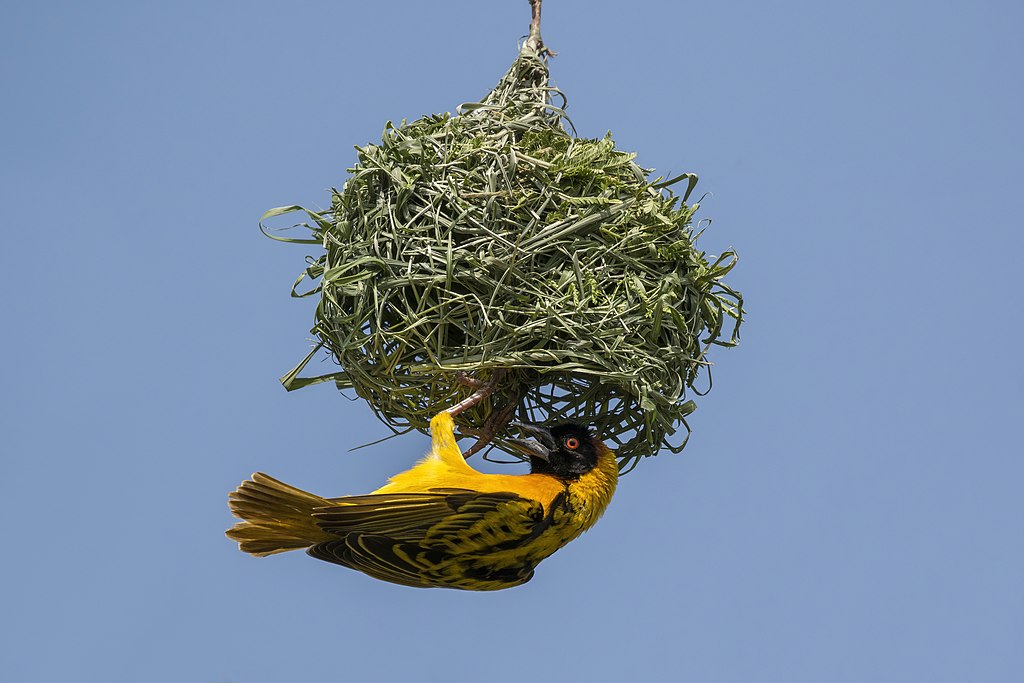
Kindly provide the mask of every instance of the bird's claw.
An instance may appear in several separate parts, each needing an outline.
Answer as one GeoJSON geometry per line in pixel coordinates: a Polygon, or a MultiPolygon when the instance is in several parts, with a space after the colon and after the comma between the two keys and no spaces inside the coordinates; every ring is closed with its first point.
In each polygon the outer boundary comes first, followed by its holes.
{"type": "Polygon", "coordinates": [[[469,388],[476,390],[480,389],[486,385],[487,383],[482,380],[470,377],[465,371],[460,371],[455,374],[455,380],[460,384],[469,388]]]}

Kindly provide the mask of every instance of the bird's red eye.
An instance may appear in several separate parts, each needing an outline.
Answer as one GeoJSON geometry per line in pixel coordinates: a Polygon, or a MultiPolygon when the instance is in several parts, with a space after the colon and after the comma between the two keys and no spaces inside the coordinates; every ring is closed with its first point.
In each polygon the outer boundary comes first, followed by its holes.
{"type": "Polygon", "coordinates": [[[570,437],[565,440],[565,445],[568,449],[572,450],[576,450],[580,444],[579,440],[575,437],[570,437]]]}

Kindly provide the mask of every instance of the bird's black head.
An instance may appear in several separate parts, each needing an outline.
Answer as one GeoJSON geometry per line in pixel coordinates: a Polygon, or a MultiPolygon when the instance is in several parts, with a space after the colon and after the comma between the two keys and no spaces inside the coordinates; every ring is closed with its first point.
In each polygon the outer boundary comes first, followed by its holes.
{"type": "Polygon", "coordinates": [[[535,425],[514,422],[510,425],[532,438],[513,439],[509,442],[523,453],[529,456],[532,473],[545,473],[564,478],[573,478],[589,472],[596,466],[598,455],[597,443],[593,434],[583,425],[576,423],[561,423],[548,428],[535,425]]]}

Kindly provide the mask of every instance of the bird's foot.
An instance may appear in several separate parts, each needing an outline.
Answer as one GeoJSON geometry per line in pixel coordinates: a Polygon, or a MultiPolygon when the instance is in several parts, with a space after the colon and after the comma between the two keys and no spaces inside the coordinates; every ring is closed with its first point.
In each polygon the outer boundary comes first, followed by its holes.
{"type": "Polygon", "coordinates": [[[456,377],[456,381],[475,389],[474,393],[454,406],[448,409],[448,413],[453,416],[457,415],[475,406],[492,393],[497,385],[504,376],[506,371],[502,368],[498,368],[492,372],[491,377],[486,381],[482,381],[474,378],[470,378],[464,373],[459,373],[456,377]]]}
{"type": "Polygon", "coordinates": [[[458,371],[455,376],[455,381],[469,388],[476,390],[480,389],[488,384],[482,380],[471,377],[464,371],[458,371]]]}

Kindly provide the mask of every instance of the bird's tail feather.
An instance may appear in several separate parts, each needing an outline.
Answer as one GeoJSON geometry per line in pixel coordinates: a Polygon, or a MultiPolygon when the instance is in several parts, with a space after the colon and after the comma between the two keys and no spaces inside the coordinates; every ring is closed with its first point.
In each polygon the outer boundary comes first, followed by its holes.
{"type": "Polygon", "coordinates": [[[241,550],[256,556],[264,556],[280,552],[304,548],[334,538],[319,528],[313,519],[313,509],[330,505],[327,500],[286,484],[262,473],[254,473],[250,480],[245,481],[233,492],[229,494],[229,507],[234,515],[243,519],[226,532],[228,537],[238,542],[241,550]]]}

